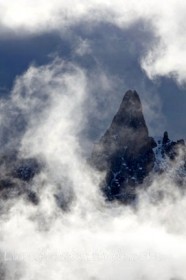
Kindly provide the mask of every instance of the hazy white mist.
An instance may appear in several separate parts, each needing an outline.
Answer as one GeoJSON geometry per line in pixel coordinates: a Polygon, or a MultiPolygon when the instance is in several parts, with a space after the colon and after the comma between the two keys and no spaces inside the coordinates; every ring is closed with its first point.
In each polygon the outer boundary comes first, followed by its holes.
{"type": "Polygon", "coordinates": [[[117,0],[116,1],[94,0],[87,1],[83,0],[75,0],[65,1],[55,0],[48,2],[41,0],[36,1],[32,0],[28,1],[22,0],[12,1],[14,0],[0,0],[0,18],[1,32],[2,36],[6,36],[6,28],[20,36],[45,32],[49,30],[56,30],[60,33],[66,31],[68,32],[68,28],[77,24],[83,22],[90,28],[101,22],[111,23],[122,28],[126,29],[139,20],[144,20],[149,27],[151,26],[152,31],[157,39],[157,43],[151,48],[147,52],[144,57],[141,57],[141,66],[146,72],[149,77],[153,79],[157,76],[165,76],[172,77],[180,84],[185,84],[186,74],[185,62],[186,53],[185,48],[186,40],[184,35],[185,27],[186,3],[182,0],[171,0],[168,2],[163,2],[159,0],[143,0],[139,1],[117,0]]]}
{"type": "MultiPolygon", "coordinates": [[[[84,152],[87,146],[86,137],[82,138],[82,131],[87,125],[86,121],[87,109],[85,105],[94,81],[87,75],[86,71],[75,65],[66,63],[57,58],[48,65],[39,67],[32,66],[21,76],[17,78],[10,99],[1,103],[1,125],[9,126],[11,120],[8,117],[11,112],[21,112],[27,123],[27,128],[24,134],[18,137],[17,141],[10,141],[10,146],[16,144],[22,157],[34,156],[41,159],[45,164],[41,173],[34,178],[31,186],[38,194],[40,198],[40,203],[37,207],[30,204],[23,197],[7,202],[10,210],[2,212],[0,219],[0,246],[2,269],[2,279],[47,280],[55,279],[74,280],[111,280],[115,279],[140,280],[180,280],[186,279],[186,224],[186,199],[173,184],[169,173],[167,177],[155,178],[149,190],[140,194],[139,202],[135,209],[105,202],[98,186],[102,174],[98,174],[88,166],[84,152]],[[65,212],[57,205],[54,194],[60,198],[62,204],[67,203],[69,207],[65,212]],[[164,194],[164,198],[159,199],[160,192],[164,194]]],[[[1,206],[6,208],[6,203],[1,206]]]]}

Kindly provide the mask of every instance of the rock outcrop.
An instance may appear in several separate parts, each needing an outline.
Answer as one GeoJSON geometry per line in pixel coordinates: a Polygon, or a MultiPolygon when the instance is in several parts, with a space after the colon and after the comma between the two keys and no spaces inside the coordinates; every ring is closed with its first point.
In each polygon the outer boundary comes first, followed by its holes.
{"type": "MultiPolygon", "coordinates": [[[[100,187],[101,187],[106,198],[109,201],[117,200],[127,204],[135,202],[137,195],[137,190],[142,186],[148,186],[147,181],[152,182],[145,179],[152,173],[158,176],[162,174],[167,173],[172,176],[178,186],[186,186],[186,148],[184,140],[172,141],[169,139],[168,132],[164,132],[163,137],[159,137],[156,142],[153,138],[149,136],[148,129],[144,118],[141,101],[136,91],[129,90],[125,94],[119,109],[114,117],[110,126],[100,140],[95,146],[90,159],[91,165],[98,170],[103,172],[105,175],[100,187]],[[170,174],[172,168],[174,172],[170,174]]],[[[8,199],[15,196],[24,195],[28,200],[36,205],[39,203],[39,198],[32,188],[33,178],[44,168],[44,164],[37,159],[33,158],[28,158],[24,159],[20,158],[17,151],[8,151],[0,154],[0,198],[4,199],[8,199]]],[[[67,208],[63,198],[58,194],[54,194],[57,203],[63,210],[67,208]]]]}
{"type": "Polygon", "coordinates": [[[23,159],[19,158],[18,153],[14,150],[13,152],[12,150],[8,152],[0,155],[0,198],[6,199],[13,198],[20,195],[25,195],[28,200],[33,203],[38,205],[39,200],[36,193],[30,188],[30,184],[35,175],[41,171],[41,166],[37,159],[31,158],[23,159]]]}
{"type": "Polygon", "coordinates": [[[140,99],[136,91],[129,90],[126,93],[120,106],[119,110],[113,119],[110,127],[100,140],[98,144],[95,145],[91,158],[92,165],[101,171],[106,171],[106,176],[104,182],[101,183],[105,194],[108,200],[118,199],[124,202],[131,202],[136,198],[135,191],[138,185],[143,183],[144,179],[154,167],[155,157],[153,149],[156,145],[155,141],[149,136],[147,126],[144,118],[140,99]]]}

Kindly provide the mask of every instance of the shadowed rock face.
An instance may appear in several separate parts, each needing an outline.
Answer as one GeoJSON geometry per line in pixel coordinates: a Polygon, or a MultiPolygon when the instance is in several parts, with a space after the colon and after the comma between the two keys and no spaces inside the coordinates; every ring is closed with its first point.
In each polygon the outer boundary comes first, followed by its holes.
{"type": "Polygon", "coordinates": [[[30,187],[30,184],[35,175],[39,173],[41,169],[41,166],[38,160],[33,158],[21,159],[18,156],[17,151],[10,151],[5,154],[0,154],[0,199],[7,199],[17,197],[15,196],[25,195],[28,200],[34,204],[38,204],[39,200],[36,193],[34,193],[30,187]]]}
{"type": "MultiPolygon", "coordinates": [[[[175,163],[174,181],[179,186],[186,186],[186,146],[183,139],[176,142],[170,140],[167,132],[165,132],[163,138],[158,138],[157,144],[148,134],[148,130],[144,119],[141,102],[136,91],[129,90],[125,94],[119,109],[113,119],[112,123],[98,143],[95,146],[91,156],[90,163],[97,169],[104,172],[105,177],[101,184],[104,193],[106,198],[111,201],[116,199],[125,203],[131,203],[135,201],[137,188],[141,185],[152,170],[158,175],[168,171],[169,165],[172,169],[175,163]]],[[[20,158],[18,151],[14,150],[0,152],[0,199],[8,199],[23,195],[29,201],[36,205],[39,203],[38,193],[34,192],[32,185],[35,176],[41,172],[45,166],[44,162],[38,158],[20,158]]],[[[69,209],[69,203],[73,198],[73,194],[67,195],[56,192],[54,197],[58,206],[65,211],[69,209]]]]}
{"type": "Polygon", "coordinates": [[[156,145],[155,141],[148,135],[148,130],[143,115],[141,102],[136,91],[128,90],[124,96],[123,100],[117,113],[114,117],[110,127],[100,140],[98,144],[95,145],[91,160],[92,164],[100,171],[106,171],[106,176],[102,186],[106,195],[109,200],[118,199],[124,202],[129,202],[135,199],[135,187],[143,182],[144,179],[149,173],[153,169],[155,158],[153,151],[153,149],[156,145]]]}
{"type": "Polygon", "coordinates": [[[175,142],[176,141],[171,141],[168,136],[168,132],[166,131],[165,131],[163,136],[161,152],[163,157],[167,156],[170,160],[174,160],[178,157],[180,148],[181,149],[184,150],[185,146],[185,143],[183,139],[181,139],[175,142]]]}

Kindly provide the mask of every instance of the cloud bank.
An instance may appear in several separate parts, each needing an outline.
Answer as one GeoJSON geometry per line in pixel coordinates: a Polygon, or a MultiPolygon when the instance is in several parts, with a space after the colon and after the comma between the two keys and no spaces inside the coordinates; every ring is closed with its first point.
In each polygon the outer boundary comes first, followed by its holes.
{"type": "MultiPolygon", "coordinates": [[[[135,209],[114,204],[107,205],[98,186],[102,174],[98,174],[87,165],[86,156],[91,152],[92,144],[86,132],[92,118],[96,116],[98,122],[91,125],[99,128],[102,121],[108,118],[111,110],[104,110],[108,105],[117,106],[118,98],[114,93],[123,86],[118,78],[107,74],[98,62],[93,72],[74,63],[55,58],[51,63],[40,67],[33,65],[21,76],[17,77],[10,96],[0,101],[0,151],[17,148],[21,158],[35,157],[43,162],[43,169],[30,184],[29,188],[35,191],[40,199],[39,205],[35,206],[28,203],[24,196],[8,201],[2,201],[0,208],[0,276],[1,280],[20,279],[28,280],[37,279],[46,280],[57,279],[110,280],[114,279],[143,280],[184,280],[186,273],[185,265],[186,253],[186,213],[185,209],[186,201],[185,196],[174,185],[170,177],[155,178],[151,187],[148,191],[140,193],[139,201],[135,209]],[[97,103],[103,104],[102,110],[98,110],[97,103]],[[159,199],[161,193],[163,198],[159,199]]],[[[186,77],[184,22],[186,11],[186,4],[182,1],[170,0],[168,4],[158,0],[143,1],[92,1],[66,1],[53,0],[50,4],[43,1],[0,0],[0,22],[2,38],[13,33],[17,36],[31,36],[49,31],[58,33],[62,36],[78,25],[83,23],[89,31],[103,22],[113,25],[122,30],[127,30],[140,21],[144,23],[140,28],[149,28],[156,40],[151,44],[145,46],[139,57],[140,65],[151,80],[159,76],[167,76],[175,79],[179,85],[184,85],[186,77]]],[[[149,91],[144,97],[144,107],[147,115],[154,119],[160,116],[155,112],[160,105],[154,94],[149,105],[149,91]]],[[[89,41],[80,39],[78,45],[74,47],[74,56],[85,57],[91,54],[92,46],[89,41]]],[[[140,38],[143,47],[144,39],[140,38]]]]}
{"type": "MultiPolygon", "coordinates": [[[[150,189],[146,192],[140,194],[140,199],[135,209],[114,204],[106,204],[98,186],[102,174],[98,174],[87,165],[83,150],[86,144],[86,140],[81,133],[86,126],[86,102],[95,81],[85,70],[74,64],[65,62],[57,58],[49,64],[41,67],[31,66],[24,75],[18,77],[9,99],[1,103],[1,125],[11,128],[12,120],[18,112],[25,121],[25,126],[18,135],[14,134],[14,142],[10,141],[9,147],[13,147],[15,143],[21,157],[28,157],[33,156],[41,159],[45,163],[42,172],[36,176],[30,184],[30,188],[35,190],[40,198],[39,206],[30,205],[22,196],[11,201],[7,212],[1,211],[0,221],[1,227],[0,239],[1,279],[22,279],[26,280],[37,279],[65,279],[72,280],[76,279],[91,280],[126,279],[131,280],[142,279],[155,280],[159,278],[163,280],[185,279],[186,271],[185,265],[186,253],[186,229],[185,224],[186,214],[185,210],[186,198],[174,185],[170,176],[154,181],[150,189]],[[159,197],[160,192],[164,194],[161,201],[159,197]],[[63,207],[65,202],[69,207],[63,207]],[[10,113],[14,115],[10,119],[10,113]]],[[[1,203],[1,208],[6,207],[10,203],[6,201],[1,203]]],[[[102,87],[106,78],[97,81],[102,87]]]]}
{"type": "Polygon", "coordinates": [[[41,33],[47,30],[56,30],[61,33],[68,30],[70,26],[73,26],[83,21],[91,28],[101,22],[105,22],[110,23],[125,29],[132,25],[140,19],[145,21],[147,25],[151,25],[154,33],[157,38],[157,44],[147,51],[146,55],[140,58],[142,67],[150,78],[153,79],[158,76],[165,76],[172,77],[180,84],[184,85],[186,77],[185,58],[186,56],[184,47],[186,43],[184,34],[185,26],[186,4],[181,0],[170,0],[169,3],[163,3],[159,0],[143,0],[139,2],[126,0],[106,1],[103,0],[99,1],[96,0],[86,1],[71,0],[67,2],[63,1],[55,0],[50,3],[43,2],[42,0],[36,1],[29,1],[19,0],[15,2],[11,0],[4,1],[0,0],[1,21],[2,33],[4,27],[16,32],[20,35],[32,33],[41,33]]]}

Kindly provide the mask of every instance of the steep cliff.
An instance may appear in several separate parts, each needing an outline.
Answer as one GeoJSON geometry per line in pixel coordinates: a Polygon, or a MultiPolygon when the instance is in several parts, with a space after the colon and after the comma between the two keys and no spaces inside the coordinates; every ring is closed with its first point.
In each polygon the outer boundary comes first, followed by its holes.
{"type": "Polygon", "coordinates": [[[143,114],[142,105],[139,97],[136,91],[128,90],[125,95],[118,111],[114,117],[111,125],[101,139],[98,144],[95,145],[91,158],[91,162],[98,170],[106,172],[105,180],[101,184],[106,195],[109,200],[118,199],[125,202],[129,202],[135,199],[135,187],[142,183],[144,179],[154,167],[155,157],[153,150],[156,146],[156,144],[153,138],[149,137],[148,131],[143,114]]]}

